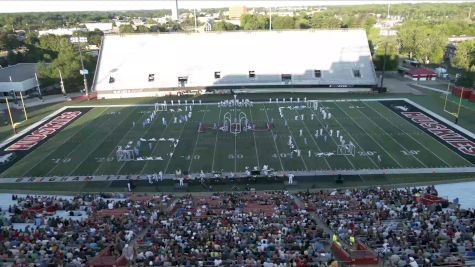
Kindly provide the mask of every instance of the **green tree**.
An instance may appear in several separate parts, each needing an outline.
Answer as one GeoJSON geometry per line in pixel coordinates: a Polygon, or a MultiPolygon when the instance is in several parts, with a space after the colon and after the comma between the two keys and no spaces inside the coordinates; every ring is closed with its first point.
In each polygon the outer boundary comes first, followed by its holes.
{"type": "Polygon", "coordinates": [[[408,55],[409,58],[412,59],[414,58],[414,55],[417,51],[419,46],[418,39],[418,26],[413,24],[404,24],[399,28],[397,36],[397,40],[400,48],[399,52],[408,55]]]}
{"type": "Polygon", "coordinates": [[[150,32],[150,29],[147,27],[143,25],[140,25],[136,28],[135,32],[144,33],[150,32]]]}
{"type": "Polygon", "coordinates": [[[329,15],[316,13],[311,19],[310,22],[311,27],[317,29],[334,29],[341,28],[343,24],[341,20],[333,16],[329,15]]]}
{"type": "Polygon", "coordinates": [[[213,31],[232,31],[239,30],[239,26],[235,25],[234,24],[223,21],[218,21],[213,24],[213,31]]]}
{"type": "Polygon", "coordinates": [[[275,30],[284,29],[294,29],[295,27],[295,21],[294,17],[286,16],[273,16],[272,19],[272,29],[277,29],[275,30]]]}
{"type": "Polygon", "coordinates": [[[128,24],[123,24],[119,26],[119,32],[122,33],[131,33],[135,32],[135,31],[132,25],[128,24]]]}
{"type": "Polygon", "coordinates": [[[255,30],[268,29],[269,25],[269,19],[267,16],[248,14],[246,14],[241,16],[241,28],[244,30],[255,30]]]}
{"type": "Polygon", "coordinates": [[[466,41],[458,45],[457,48],[455,56],[452,62],[452,64],[456,67],[464,70],[467,71],[475,72],[475,40],[470,40],[472,41],[466,41]]]}

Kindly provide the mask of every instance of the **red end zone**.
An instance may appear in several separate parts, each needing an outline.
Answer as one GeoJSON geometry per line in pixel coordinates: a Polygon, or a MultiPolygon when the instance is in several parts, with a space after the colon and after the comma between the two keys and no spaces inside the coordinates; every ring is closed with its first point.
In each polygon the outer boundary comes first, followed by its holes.
{"type": "Polygon", "coordinates": [[[0,152],[0,157],[3,157],[4,159],[0,166],[0,172],[3,172],[19,160],[28,154],[37,147],[66,127],[68,125],[93,108],[68,108],[52,118],[44,122],[37,127],[27,132],[21,136],[13,140],[2,148],[0,152]]]}

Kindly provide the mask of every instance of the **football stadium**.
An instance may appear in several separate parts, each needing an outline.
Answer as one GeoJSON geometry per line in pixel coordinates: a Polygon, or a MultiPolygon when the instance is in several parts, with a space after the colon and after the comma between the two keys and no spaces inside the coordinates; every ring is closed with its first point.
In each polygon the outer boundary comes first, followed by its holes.
{"type": "Polygon", "coordinates": [[[458,202],[438,193],[436,183],[472,180],[475,174],[475,108],[449,92],[424,85],[410,85],[423,93],[387,92],[375,70],[365,30],[313,30],[144,34],[106,34],[103,38],[91,90],[93,95],[36,107],[24,107],[7,111],[12,125],[21,128],[0,143],[0,191],[9,194],[0,194],[0,266],[379,266],[475,266],[475,214],[473,209],[462,209],[458,202]]]}

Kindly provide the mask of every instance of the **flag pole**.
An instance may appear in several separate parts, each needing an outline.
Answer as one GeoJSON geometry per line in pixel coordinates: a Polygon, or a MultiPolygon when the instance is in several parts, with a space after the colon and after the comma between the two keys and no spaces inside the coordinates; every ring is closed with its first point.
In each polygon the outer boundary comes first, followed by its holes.
{"type": "Polygon", "coordinates": [[[24,112],[25,118],[25,120],[28,120],[28,118],[25,105],[24,102],[21,90],[20,92],[20,96],[24,112]]]}
{"type": "Polygon", "coordinates": [[[16,132],[12,116],[10,109],[9,102],[8,103],[8,99],[9,98],[5,97],[7,108],[8,111],[11,124],[14,134],[16,134],[16,132]]]}

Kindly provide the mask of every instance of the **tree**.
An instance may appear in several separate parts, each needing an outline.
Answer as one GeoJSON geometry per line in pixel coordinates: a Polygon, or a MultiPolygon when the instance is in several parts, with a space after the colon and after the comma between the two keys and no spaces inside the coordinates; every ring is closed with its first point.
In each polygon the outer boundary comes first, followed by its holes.
{"type": "Polygon", "coordinates": [[[122,33],[131,33],[135,32],[135,31],[132,25],[128,24],[123,24],[119,26],[119,32],[122,33]]]}
{"type": "Polygon", "coordinates": [[[402,53],[407,54],[410,59],[413,59],[414,55],[417,50],[419,45],[417,40],[418,36],[418,29],[417,25],[409,24],[404,24],[399,28],[397,36],[397,40],[400,48],[400,53],[402,53]]]}
{"type": "Polygon", "coordinates": [[[253,30],[268,29],[269,25],[269,18],[266,16],[249,14],[245,14],[241,16],[240,26],[241,25],[242,30],[253,30]]]}
{"type": "Polygon", "coordinates": [[[295,25],[295,21],[294,17],[286,16],[273,16],[272,19],[272,29],[277,29],[275,30],[284,29],[294,29],[295,25]]]}
{"type": "Polygon", "coordinates": [[[223,21],[218,21],[213,24],[213,31],[230,31],[239,30],[239,26],[235,25],[234,24],[223,21]]]}
{"type": "Polygon", "coordinates": [[[457,46],[456,53],[452,63],[455,67],[468,71],[475,72],[475,40],[470,40],[472,41],[466,41],[462,43],[457,46]]]}
{"type": "Polygon", "coordinates": [[[312,28],[321,29],[334,29],[341,28],[342,26],[342,21],[335,17],[330,15],[316,13],[310,20],[310,24],[312,28]]]}
{"type": "Polygon", "coordinates": [[[16,39],[15,35],[7,33],[1,32],[0,35],[0,50],[11,50],[16,48],[20,46],[21,43],[16,39]]]}
{"type": "Polygon", "coordinates": [[[140,25],[136,28],[135,32],[144,33],[150,32],[150,29],[147,27],[143,25],[140,25]]]}

